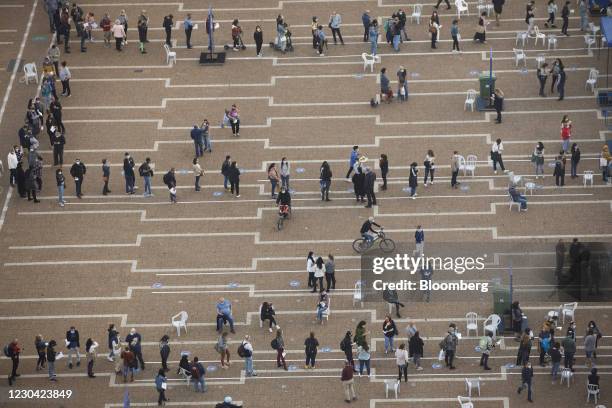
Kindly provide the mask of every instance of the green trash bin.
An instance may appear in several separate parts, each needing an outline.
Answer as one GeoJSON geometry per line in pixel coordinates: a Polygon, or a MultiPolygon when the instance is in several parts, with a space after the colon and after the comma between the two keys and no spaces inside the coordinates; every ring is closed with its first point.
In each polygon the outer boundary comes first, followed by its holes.
{"type": "Polygon", "coordinates": [[[494,72],[491,78],[489,72],[482,72],[479,77],[480,89],[480,97],[485,100],[489,101],[492,94],[491,89],[494,92],[496,77],[494,72]]]}
{"type": "Polygon", "coordinates": [[[498,315],[501,317],[511,309],[511,301],[510,288],[505,286],[499,286],[492,289],[493,298],[493,313],[498,315]]]}

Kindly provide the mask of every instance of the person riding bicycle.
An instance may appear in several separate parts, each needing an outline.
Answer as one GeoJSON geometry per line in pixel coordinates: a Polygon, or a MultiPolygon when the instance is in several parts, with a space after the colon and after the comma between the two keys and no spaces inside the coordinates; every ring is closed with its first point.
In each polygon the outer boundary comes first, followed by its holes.
{"type": "Polygon", "coordinates": [[[381,225],[374,222],[374,217],[370,216],[363,224],[361,228],[360,232],[364,240],[368,241],[368,244],[372,244],[375,238],[378,234],[378,231],[374,230],[372,226],[376,226],[377,227],[382,228],[381,225]]]}
{"type": "Polygon", "coordinates": [[[279,212],[284,214],[286,216],[291,206],[291,196],[289,192],[284,185],[277,197],[276,202],[278,206],[279,204],[279,212]]]}

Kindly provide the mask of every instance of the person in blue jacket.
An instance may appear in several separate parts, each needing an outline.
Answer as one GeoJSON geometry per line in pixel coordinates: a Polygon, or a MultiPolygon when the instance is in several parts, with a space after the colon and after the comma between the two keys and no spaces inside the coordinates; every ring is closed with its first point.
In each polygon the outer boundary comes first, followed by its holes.
{"type": "Polygon", "coordinates": [[[157,375],[155,379],[155,385],[157,390],[159,394],[158,403],[159,406],[163,405],[164,402],[168,401],[168,400],[165,395],[165,391],[167,387],[167,380],[163,368],[160,368],[157,375]]]}
{"type": "Polygon", "coordinates": [[[350,178],[350,174],[352,173],[355,164],[359,158],[359,147],[356,145],[354,145],[350,155],[349,162],[349,168],[348,170],[345,178],[348,179],[350,178]]]}

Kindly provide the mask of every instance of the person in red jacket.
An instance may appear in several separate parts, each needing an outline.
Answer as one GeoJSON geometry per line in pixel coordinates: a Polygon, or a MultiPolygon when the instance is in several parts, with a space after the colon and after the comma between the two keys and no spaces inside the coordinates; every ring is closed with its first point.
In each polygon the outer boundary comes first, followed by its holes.
{"type": "Polygon", "coordinates": [[[111,33],[112,23],[110,18],[108,14],[106,13],[105,13],[99,24],[102,29],[104,37],[104,41],[105,47],[110,48],[111,46],[111,33]]]}
{"type": "Polygon", "coordinates": [[[9,386],[12,386],[13,382],[21,375],[17,373],[17,371],[19,364],[19,356],[21,352],[21,348],[16,337],[8,346],[8,355],[11,359],[12,363],[12,369],[11,373],[8,378],[9,386]]]}
{"type": "Polygon", "coordinates": [[[356,402],[357,398],[354,386],[353,373],[353,368],[349,361],[345,361],[345,365],[342,371],[341,378],[342,383],[344,388],[345,396],[345,402],[350,403],[352,400],[356,402]]]}

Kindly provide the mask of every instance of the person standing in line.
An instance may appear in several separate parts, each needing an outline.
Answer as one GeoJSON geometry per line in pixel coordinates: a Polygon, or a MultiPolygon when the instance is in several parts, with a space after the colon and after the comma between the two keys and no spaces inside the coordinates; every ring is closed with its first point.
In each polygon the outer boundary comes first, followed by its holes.
{"type": "Polygon", "coordinates": [[[363,369],[365,366],[368,377],[372,376],[371,375],[371,366],[370,368],[371,355],[369,349],[368,343],[364,340],[363,345],[358,346],[357,351],[359,363],[359,376],[361,376],[363,372],[363,369]]]}
{"type": "Polygon", "coordinates": [[[564,94],[566,79],[566,73],[563,66],[561,66],[560,69],[558,82],[557,87],[558,93],[559,91],[559,96],[558,101],[562,101],[564,98],[564,94]]]}
{"type": "Polygon", "coordinates": [[[416,370],[420,371],[424,368],[420,365],[420,361],[423,355],[424,343],[420,336],[418,331],[414,331],[414,335],[412,335],[409,340],[409,356],[412,357],[413,361],[416,366],[416,370]]]}
{"type": "Polygon", "coordinates": [[[322,25],[318,25],[315,34],[316,47],[318,55],[322,57],[325,55],[323,51],[323,47],[324,47],[328,50],[327,43],[326,35],[325,33],[322,25]]]}
{"type": "Polygon", "coordinates": [[[127,151],[124,156],[123,167],[124,176],[125,180],[125,186],[126,194],[134,195],[135,191],[135,175],[134,171],[135,163],[133,159],[127,151]]]}
{"type": "Polygon", "coordinates": [[[415,245],[415,249],[413,252],[413,256],[416,255],[420,257],[423,256],[424,252],[424,238],[425,240],[424,232],[421,225],[417,225],[414,236],[416,244],[415,245]]]}
{"type": "Polygon", "coordinates": [[[60,12],[59,30],[57,30],[57,43],[61,42],[60,41],[60,36],[63,35],[64,37],[64,52],[68,54],[71,53],[69,44],[70,40],[70,32],[71,28],[70,21],[70,16],[67,7],[60,12]]]}
{"type": "Polygon", "coordinates": [[[55,348],[57,344],[55,340],[50,340],[47,346],[46,356],[47,360],[48,371],[49,381],[57,381],[55,371],[55,367],[56,355],[55,348]]]}
{"type": "Polygon", "coordinates": [[[410,193],[410,197],[415,200],[417,195],[416,191],[418,184],[418,173],[417,164],[416,162],[412,162],[410,166],[409,183],[410,193]]]}
{"type": "Polygon", "coordinates": [[[565,168],[565,163],[566,161],[565,156],[560,154],[556,159],[555,162],[554,172],[555,180],[555,184],[559,187],[564,186],[565,168]]]}
{"type": "Polygon", "coordinates": [[[599,166],[602,172],[602,181],[607,184],[610,173],[610,164],[612,161],[612,155],[610,154],[608,146],[604,144],[601,151],[599,159],[599,166]]]}
{"type": "Polygon", "coordinates": [[[402,66],[400,66],[397,72],[398,82],[398,90],[397,92],[400,102],[403,102],[407,100],[408,96],[407,73],[407,70],[402,66]]]}
{"type": "Polygon", "coordinates": [[[65,203],[64,198],[65,182],[65,178],[64,176],[61,168],[57,168],[59,169],[56,169],[56,181],[58,193],[58,202],[61,207],[64,207],[65,203]]]}
{"type": "Polygon", "coordinates": [[[336,282],[335,275],[335,266],[334,259],[333,255],[329,254],[327,262],[325,264],[326,291],[329,293],[330,289],[335,289],[336,282]]]}
{"type": "Polygon", "coordinates": [[[91,338],[88,338],[86,342],[86,355],[88,364],[87,365],[87,373],[89,378],[94,378],[96,377],[93,371],[95,361],[97,354],[96,350],[99,344],[91,338]]]}
{"type": "Polygon", "coordinates": [[[45,367],[46,357],[46,352],[47,344],[44,340],[42,335],[38,334],[35,338],[35,348],[37,352],[38,358],[37,360],[36,371],[40,371],[45,367]]]}
{"type": "Polygon", "coordinates": [[[537,75],[540,86],[539,92],[539,96],[543,97],[547,97],[544,91],[548,75],[547,72],[548,65],[547,63],[543,63],[541,67],[537,69],[537,75]]]}
{"type": "Polygon", "coordinates": [[[593,330],[588,330],[586,336],[584,337],[584,341],[585,361],[586,366],[590,368],[594,366],[594,355],[596,348],[596,337],[593,330]]]}
{"type": "Polygon", "coordinates": [[[306,267],[308,275],[308,288],[316,288],[315,275],[315,264],[314,253],[310,250],[307,257],[307,262],[306,267]]]}
{"type": "Polygon", "coordinates": [[[246,376],[249,377],[257,376],[257,374],[254,370],[253,365],[253,354],[254,350],[252,345],[250,335],[245,335],[244,339],[241,344],[240,348],[243,350],[242,355],[245,361],[245,366],[246,376]]]}
{"type": "Polygon", "coordinates": [[[453,41],[452,48],[452,52],[460,52],[459,42],[460,32],[459,34],[458,20],[454,19],[451,26],[450,31],[451,37],[453,41]]]}
{"type": "Polygon", "coordinates": [[[129,346],[125,346],[121,352],[120,357],[123,366],[122,370],[124,382],[125,384],[127,381],[127,377],[129,371],[130,374],[130,382],[134,382],[134,372],[137,367],[137,361],[134,353],[130,350],[129,346]]]}
{"type": "Polygon", "coordinates": [[[452,174],[451,179],[451,187],[456,189],[459,184],[460,184],[457,180],[460,164],[460,157],[458,153],[458,151],[454,151],[451,160],[451,170],[452,174]]]}
{"type": "Polygon", "coordinates": [[[500,26],[500,16],[502,15],[503,7],[504,3],[505,5],[505,0],[492,0],[495,16],[496,22],[496,26],[500,26]]]}
{"type": "Polygon", "coordinates": [[[204,148],[203,133],[201,128],[196,125],[194,125],[191,131],[190,135],[194,143],[195,151],[195,157],[199,157],[203,156],[204,148]]]}
{"type": "Polygon", "coordinates": [[[167,379],[165,373],[163,369],[159,369],[157,376],[155,378],[155,385],[157,390],[159,394],[158,403],[159,406],[163,405],[168,400],[165,395],[165,391],[167,390],[167,379]]]}
{"type": "Polygon", "coordinates": [[[317,351],[319,346],[319,343],[315,336],[314,332],[310,332],[309,337],[304,341],[306,359],[305,364],[305,369],[314,369],[315,367],[317,351]]]}
{"type": "Polygon", "coordinates": [[[71,369],[73,368],[73,355],[76,354],[76,366],[79,367],[80,365],[80,355],[79,351],[80,345],[79,333],[74,326],[71,326],[69,330],[66,333],[66,346],[68,350],[67,354],[68,368],[71,369]]]}
{"type": "Polygon", "coordinates": [[[359,147],[356,145],[354,145],[349,158],[349,168],[347,172],[345,177],[348,183],[352,171],[354,170],[355,162],[356,164],[358,160],[360,155],[359,151],[359,147]]]}
{"type": "Polygon", "coordinates": [[[272,343],[276,345],[275,349],[277,353],[276,361],[277,363],[277,368],[283,367],[285,371],[288,371],[287,365],[285,359],[286,352],[284,351],[285,347],[284,340],[282,335],[282,331],[279,327],[276,332],[276,336],[272,343]]]}
{"type": "Polygon", "coordinates": [[[353,367],[349,361],[345,361],[345,364],[341,374],[341,381],[344,389],[345,395],[345,402],[349,403],[357,400],[357,396],[355,390],[353,375],[353,367]]]}
{"type": "Polygon", "coordinates": [[[335,46],[337,43],[337,41],[336,34],[342,45],[344,45],[344,42],[341,33],[340,29],[342,21],[342,19],[340,15],[335,11],[334,10],[330,16],[329,23],[330,30],[331,29],[335,46]]]}
{"type": "Polygon", "coordinates": [[[268,168],[268,178],[271,184],[271,198],[275,199],[277,197],[276,192],[276,188],[280,181],[281,182],[280,176],[275,163],[271,163],[268,168]]]}
{"type": "Polygon", "coordinates": [[[170,14],[166,16],[164,16],[162,26],[164,28],[166,36],[165,43],[167,46],[172,47],[171,35],[172,33],[172,28],[174,24],[173,20],[173,16],[174,15],[170,14]]]}
{"type": "MultiPolygon", "coordinates": [[[[130,333],[126,337],[125,341],[129,345],[129,349],[133,352],[135,357],[140,365],[140,369],[145,370],[145,364],[142,353],[142,338],[141,334],[137,332],[135,328],[131,328],[130,333]]],[[[136,368],[138,368],[138,364],[136,364],[136,368]]]]}
{"type": "Polygon", "coordinates": [[[559,372],[559,368],[561,363],[561,359],[560,344],[557,342],[555,342],[552,347],[549,353],[551,357],[551,361],[552,365],[551,370],[552,382],[554,383],[557,378],[559,372]]]}
{"type": "Polygon", "coordinates": [[[370,208],[374,205],[377,205],[377,202],[374,190],[376,179],[376,175],[369,167],[365,167],[364,191],[367,198],[367,204],[364,208],[370,208]]]}
{"type": "Polygon", "coordinates": [[[62,84],[62,88],[63,88],[61,96],[67,97],[71,97],[71,93],[70,84],[71,74],[66,61],[62,61],[61,66],[61,68],[59,72],[59,76],[62,84]]]}
{"type": "Polygon", "coordinates": [[[542,142],[538,142],[532,154],[531,159],[535,166],[536,179],[539,177],[543,178],[544,164],[545,159],[544,158],[544,146],[542,142]]]}
{"type": "Polygon", "coordinates": [[[187,49],[192,49],[191,41],[191,37],[194,25],[191,18],[191,14],[187,13],[186,17],[184,20],[183,25],[185,33],[186,41],[186,45],[187,49]]]}
{"type": "Polygon", "coordinates": [[[224,188],[226,191],[229,190],[229,177],[232,160],[231,162],[231,156],[227,155],[221,167],[221,174],[223,175],[224,179],[224,188]]]}
{"type": "Polygon", "coordinates": [[[162,368],[165,372],[168,372],[169,370],[167,363],[170,353],[169,340],[169,336],[164,334],[160,340],[159,346],[162,368]]]}
{"type": "Polygon", "coordinates": [[[318,283],[320,292],[324,291],[323,283],[323,279],[325,275],[326,271],[324,262],[322,257],[318,257],[315,262],[314,269],[314,274],[312,294],[317,291],[317,281],[318,283]]]}
{"type": "Polygon", "coordinates": [[[59,75],[59,62],[61,54],[60,50],[59,49],[55,43],[53,44],[52,44],[48,51],[48,55],[54,66],[54,77],[58,77],[59,75]]]}
{"type": "Polygon", "coordinates": [[[107,355],[107,359],[110,363],[114,361],[115,352],[114,354],[114,347],[113,342],[119,343],[118,342],[118,333],[113,323],[111,323],[108,328],[107,331],[108,334],[107,339],[107,346],[109,350],[109,354],[107,355]]]}
{"type": "Polygon", "coordinates": [[[260,25],[257,25],[254,32],[253,37],[254,35],[254,41],[256,45],[256,54],[259,58],[263,56],[262,50],[263,40],[263,33],[260,25]]]}
{"type": "Polygon", "coordinates": [[[573,124],[568,115],[564,115],[561,122],[561,129],[560,133],[562,144],[562,150],[564,153],[568,152],[571,141],[573,124]]]}
{"type": "Polygon", "coordinates": [[[195,191],[198,192],[201,190],[200,183],[200,179],[204,174],[204,172],[201,166],[197,157],[196,156],[193,160],[193,171],[195,179],[195,191]]]}
{"type": "Polygon", "coordinates": [[[127,45],[128,43],[127,39],[128,27],[128,17],[126,14],[125,10],[122,9],[117,19],[119,21],[118,25],[119,23],[123,28],[123,33],[124,35],[122,39],[122,45],[127,45]]]}
{"type": "Polygon", "coordinates": [[[521,385],[517,388],[517,393],[520,394],[524,388],[528,389],[528,402],[534,402],[532,398],[532,387],[533,369],[529,361],[525,361],[521,373],[521,385]]]}
{"type": "Polygon", "coordinates": [[[381,175],[383,180],[383,184],[381,187],[382,190],[387,190],[387,177],[389,170],[389,165],[388,158],[386,154],[381,154],[379,161],[379,166],[381,170],[381,175]]]}
{"type": "Polygon", "coordinates": [[[58,130],[56,130],[53,136],[53,143],[52,141],[53,148],[53,152],[54,166],[63,166],[63,156],[65,143],[66,141],[64,135],[58,130]]]}
{"type": "Polygon", "coordinates": [[[280,165],[280,171],[281,187],[285,187],[286,190],[289,190],[290,169],[290,165],[286,157],[282,157],[280,165]]]}
{"type": "Polygon", "coordinates": [[[215,350],[220,354],[221,358],[221,369],[225,369],[229,368],[231,364],[230,361],[230,354],[228,346],[228,342],[227,338],[228,334],[227,332],[223,332],[219,337],[215,346],[215,350]],[[227,360],[227,362],[224,361],[227,360]]]}
{"type": "Polygon", "coordinates": [[[438,31],[441,27],[438,21],[437,14],[434,10],[434,13],[431,17],[429,23],[429,31],[431,39],[431,48],[436,50],[437,46],[436,46],[438,35],[438,31]],[[435,18],[434,16],[435,13],[435,18]]]}
{"type": "Polygon", "coordinates": [[[232,104],[228,116],[232,130],[233,136],[239,137],[240,136],[239,132],[240,128],[240,121],[239,112],[236,104],[232,104]]]}
{"type": "Polygon", "coordinates": [[[565,35],[566,36],[570,36],[567,32],[569,23],[569,17],[570,11],[569,9],[570,1],[566,1],[563,7],[561,12],[561,16],[563,20],[563,24],[562,26],[561,33],[565,35]]]}
{"type": "Polygon", "coordinates": [[[384,344],[385,354],[390,352],[394,352],[394,338],[398,332],[395,323],[389,314],[387,314],[382,326],[384,338],[384,344]]]}
{"type": "Polygon", "coordinates": [[[230,185],[230,189],[232,194],[236,193],[236,198],[240,198],[240,189],[239,191],[240,177],[241,173],[239,168],[237,166],[237,161],[232,161],[229,169],[228,170],[228,174],[230,185]]]}
{"type": "Polygon", "coordinates": [[[498,88],[496,88],[491,98],[492,98],[493,105],[495,110],[497,114],[496,121],[497,125],[502,123],[502,114],[504,97],[504,93],[498,88]]]}
{"type": "Polygon", "coordinates": [[[581,153],[577,143],[572,143],[571,150],[570,149],[571,155],[571,178],[577,178],[577,167],[581,157],[581,153]]]}
{"type": "Polygon", "coordinates": [[[370,45],[371,55],[375,56],[377,53],[378,35],[379,37],[378,27],[378,23],[377,19],[373,19],[369,27],[368,34],[370,45]]]}
{"type": "Polygon", "coordinates": [[[127,44],[126,35],[125,29],[123,24],[117,19],[111,29],[112,34],[115,39],[116,45],[116,50],[121,52],[124,43],[127,44]]]}
{"type": "MultiPolygon", "coordinates": [[[[145,43],[149,42],[147,41],[148,22],[148,17],[146,14],[146,10],[142,10],[141,14],[138,18],[137,27],[138,25],[139,41],[139,48],[141,53],[144,54],[146,53],[145,47],[145,43]]],[[[127,46],[127,40],[126,43],[127,46]]]]}
{"type": "Polygon", "coordinates": [[[105,157],[102,161],[102,171],[103,175],[102,180],[103,178],[104,185],[102,193],[103,195],[107,195],[112,192],[111,191],[108,187],[110,175],[110,165],[105,157]]]}
{"type": "Polygon", "coordinates": [[[206,370],[202,364],[197,356],[193,358],[193,363],[190,370],[191,374],[191,380],[193,381],[194,385],[195,392],[201,391],[199,392],[205,393],[207,390],[205,379],[206,370]]]}
{"type": "Polygon", "coordinates": [[[348,330],[340,344],[340,349],[344,352],[346,359],[345,361],[352,367],[352,372],[357,372],[354,362],[353,355],[353,350],[352,348],[354,344],[351,339],[352,339],[352,333],[348,330]]]}
{"type": "Polygon", "coordinates": [[[361,167],[358,167],[352,177],[353,188],[357,203],[365,202],[365,192],[364,190],[365,176],[361,167]]]}
{"type": "Polygon", "coordinates": [[[504,148],[502,142],[499,137],[492,145],[490,154],[493,165],[494,174],[497,174],[497,164],[499,164],[500,169],[505,173],[507,173],[504,166],[502,156],[504,148]]]}
{"type": "Polygon", "coordinates": [[[12,367],[11,372],[8,377],[9,386],[12,386],[13,382],[20,376],[17,372],[19,365],[20,354],[22,350],[17,337],[8,345],[7,349],[8,353],[8,357],[10,357],[12,363],[12,367]]]}
{"type": "Polygon", "coordinates": [[[110,48],[111,46],[111,33],[112,23],[110,18],[108,14],[106,13],[105,13],[99,24],[99,25],[103,32],[104,44],[105,48],[110,48]]]}
{"type": "Polygon", "coordinates": [[[332,172],[329,165],[327,161],[324,161],[321,166],[320,171],[320,177],[321,199],[323,201],[332,201],[329,198],[329,191],[331,186],[332,172]]]}
{"type": "Polygon", "coordinates": [[[446,366],[450,369],[454,369],[456,368],[453,364],[454,359],[457,346],[458,343],[458,339],[453,329],[449,329],[448,333],[441,343],[442,347],[445,352],[445,362],[446,366]]]}
{"type": "Polygon", "coordinates": [[[362,22],[364,29],[363,41],[366,42],[369,40],[369,32],[371,21],[370,14],[369,16],[370,11],[366,9],[362,15],[362,22]]]}
{"type": "Polygon", "coordinates": [[[406,381],[407,383],[408,365],[409,358],[408,351],[404,348],[406,347],[404,343],[401,343],[395,353],[396,361],[398,368],[398,382],[400,382],[403,375],[405,383],[406,381]]]}
{"type": "Polygon", "coordinates": [[[149,197],[153,196],[151,188],[151,181],[154,174],[153,170],[151,166],[151,160],[148,156],[139,168],[139,175],[143,177],[144,183],[144,192],[143,197],[149,197]]]}
{"type": "Polygon", "coordinates": [[[435,160],[435,156],[433,150],[429,149],[427,152],[424,162],[425,173],[424,180],[424,186],[426,187],[430,184],[434,184],[435,163],[434,165],[435,160]],[[430,180],[428,184],[428,176],[430,180]]]}
{"type": "Polygon", "coordinates": [[[7,156],[7,164],[9,171],[9,183],[11,187],[15,186],[17,182],[17,168],[19,161],[16,153],[17,147],[13,146],[9,152],[7,156]]]}
{"type": "Polygon", "coordinates": [[[481,338],[479,346],[481,350],[481,354],[480,365],[485,370],[492,370],[488,365],[488,361],[490,356],[491,351],[494,346],[492,338],[492,334],[490,331],[486,331],[484,336],[481,338]]]}
{"type": "Polygon", "coordinates": [[[579,0],[578,3],[580,19],[580,31],[584,32],[588,31],[588,27],[589,23],[587,14],[588,12],[588,7],[589,9],[588,2],[585,0],[579,0]]]}
{"type": "Polygon", "coordinates": [[[400,42],[407,41],[411,41],[411,40],[408,36],[405,27],[406,27],[407,17],[405,12],[403,9],[399,9],[397,13],[397,18],[398,16],[399,23],[398,27],[400,32],[400,42]],[[402,39],[401,35],[403,33],[404,37],[402,39]]]}

